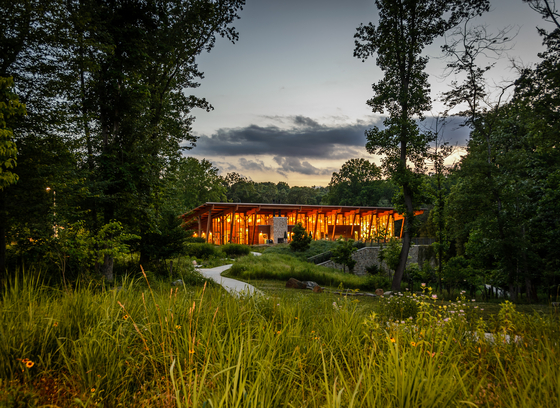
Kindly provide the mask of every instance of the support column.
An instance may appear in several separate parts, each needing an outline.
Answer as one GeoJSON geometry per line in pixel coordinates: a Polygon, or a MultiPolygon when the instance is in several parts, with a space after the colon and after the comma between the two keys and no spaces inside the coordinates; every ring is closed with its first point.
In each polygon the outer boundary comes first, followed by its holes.
{"type": "Polygon", "coordinates": [[[211,230],[212,216],[212,208],[210,208],[208,214],[207,226],[206,231],[206,241],[208,244],[209,240],[209,234],[211,230]]]}

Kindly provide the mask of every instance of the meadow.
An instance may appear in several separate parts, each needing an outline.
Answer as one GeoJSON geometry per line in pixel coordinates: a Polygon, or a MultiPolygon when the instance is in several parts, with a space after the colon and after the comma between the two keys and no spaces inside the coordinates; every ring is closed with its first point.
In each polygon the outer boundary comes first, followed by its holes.
{"type": "Polygon", "coordinates": [[[463,297],[452,303],[439,300],[427,287],[423,294],[403,294],[366,303],[357,298],[290,290],[263,296],[231,296],[218,287],[198,286],[173,287],[168,283],[125,279],[117,289],[91,284],[60,291],[44,283],[40,274],[30,271],[11,279],[3,289],[0,306],[0,407],[87,407],[91,406],[178,407],[527,407],[556,407],[560,405],[559,317],[557,313],[526,314],[517,312],[513,304],[505,302],[491,321],[480,318],[478,303],[463,297]]]}

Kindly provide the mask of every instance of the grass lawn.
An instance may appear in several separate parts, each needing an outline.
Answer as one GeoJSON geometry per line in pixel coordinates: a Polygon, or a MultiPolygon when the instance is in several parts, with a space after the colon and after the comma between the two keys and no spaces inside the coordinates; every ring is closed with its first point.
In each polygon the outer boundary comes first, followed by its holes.
{"type": "Polygon", "coordinates": [[[8,281],[0,294],[0,407],[93,407],[318,407],[560,407],[560,318],[552,313],[537,315],[519,312],[511,303],[488,306],[466,300],[445,303],[430,294],[377,299],[284,289],[285,280],[253,279],[249,282],[265,292],[265,296],[235,297],[218,287],[196,286],[173,287],[166,281],[126,280],[120,283],[121,289],[95,286],[79,287],[69,290],[45,286],[35,272],[8,281]],[[493,333],[492,342],[484,337],[485,332],[493,333]],[[493,319],[483,318],[494,310],[493,319]]]}

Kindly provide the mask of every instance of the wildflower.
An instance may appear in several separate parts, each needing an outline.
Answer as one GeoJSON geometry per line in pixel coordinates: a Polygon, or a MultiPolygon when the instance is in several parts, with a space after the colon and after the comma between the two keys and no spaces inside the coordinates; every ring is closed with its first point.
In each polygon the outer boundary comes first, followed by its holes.
{"type": "Polygon", "coordinates": [[[437,299],[437,295],[435,294],[433,294],[432,297],[433,299],[437,299]]]}
{"type": "Polygon", "coordinates": [[[95,388],[91,388],[91,392],[93,393],[97,390],[95,388]]]}
{"type": "Polygon", "coordinates": [[[391,336],[390,341],[393,343],[397,342],[396,341],[396,339],[392,337],[391,336]]]}
{"type": "Polygon", "coordinates": [[[475,302],[476,302],[476,299],[473,299],[470,301],[475,302]]]}
{"type": "Polygon", "coordinates": [[[281,335],[281,331],[277,331],[278,336],[280,333],[281,335]]]}
{"type": "Polygon", "coordinates": [[[25,358],[21,360],[23,364],[24,363],[25,364],[26,363],[30,360],[29,359],[25,358]]]}
{"type": "Polygon", "coordinates": [[[175,328],[177,329],[181,329],[182,326],[178,325],[176,325],[175,328]]]}
{"type": "Polygon", "coordinates": [[[298,318],[296,315],[295,319],[297,320],[298,318]]]}
{"type": "Polygon", "coordinates": [[[53,325],[55,327],[59,326],[58,325],[58,322],[54,322],[53,325]]]}
{"type": "Polygon", "coordinates": [[[411,346],[416,347],[417,343],[413,342],[411,342],[411,346]]]}
{"type": "Polygon", "coordinates": [[[458,311],[461,313],[465,313],[464,312],[462,309],[458,311]]]}
{"type": "Polygon", "coordinates": [[[34,362],[33,362],[29,360],[25,363],[27,368],[30,368],[34,366],[34,362]]]}
{"type": "Polygon", "coordinates": [[[424,287],[426,286],[426,283],[421,283],[421,286],[424,287]]]}
{"type": "Polygon", "coordinates": [[[446,318],[442,321],[447,322],[449,321],[449,318],[446,318]]]}
{"type": "Polygon", "coordinates": [[[195,350],[193,349],[189,349],[189,354],[194,354],[195,350]]]}
{"type": "Polygon", "coordinates": [[[123,318],[125,320],[127,320],[129,316],[128,315],[124,315],[123,318]]]}

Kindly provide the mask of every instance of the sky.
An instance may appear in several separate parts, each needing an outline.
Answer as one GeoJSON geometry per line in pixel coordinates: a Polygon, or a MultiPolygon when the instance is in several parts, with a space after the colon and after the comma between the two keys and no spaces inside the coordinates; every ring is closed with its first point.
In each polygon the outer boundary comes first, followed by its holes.
{"type": "MultiPolygon", "coordinates": [[[[192,126],[193,134],[199,138],[194,149],[186,151],[185,155],[211,161],[223,174],[237,172],[257,182],[286,182],[291,186],[327,186],[334,172],[339,170],[343,163],[353,158],[364,158],[379,163],[381,158],[368,154],[365,148],[365,130],[382,123],[383,117],[373,114],[365,102],[373,96],[372,85],[384,76],[372,57],[363,62],[353,56],[355,31],[359,25],[377,21],[377,11],[373,0],[248,0],[234,25],[239,33],[239,40],[234,44],[220,37],[211,52],[198,56],[198,67],[204,74],[200,88],[185,90],[190,94],[205,98],[215,107],[210,113],[198,108],[191,113],[197,118],[192,126]]],[[[513,80],[516,76],[509,59],[514,58],[525,67],[538,62],[537,53],[543,50],[536,27],[549,27],[545,21],[520,0],[491,0],[492,10],[473,24],[485,24],[490,33],[510,26],[511,34],[517,34],[490,74],[491,81],[497,84],[513,80]]],[[[444,43],[443,37],[424,51],[431,58],[427,69],[432,90],[433,108],[427,115],[436,116],[445,109],[440,101],[441,93],[449,89],[453,76],[444,76],[445,61],[441,58],[440,45],[444,43]]],[[[458,147],[450,161],[458,160],[468,137],[467,129],[460,127],[460,119],[454,119],[445,129],[445,137],[458,147]]]]}

